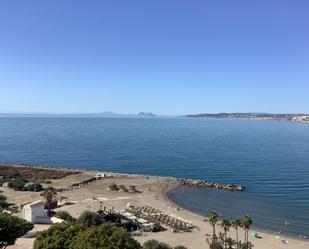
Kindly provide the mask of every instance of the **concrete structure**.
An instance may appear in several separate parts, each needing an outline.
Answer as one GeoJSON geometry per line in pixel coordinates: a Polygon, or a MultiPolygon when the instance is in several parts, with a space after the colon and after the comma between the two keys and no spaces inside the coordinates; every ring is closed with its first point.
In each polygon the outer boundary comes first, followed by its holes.
{"type": "Polygon", "coordinates": [[[101,172],[97,172],[95,176],[95,178],[99,179],[104,178],[111,178],[112,176],[112,174],[111,173],[101,172]]]}
{"type": "Polygon", "coordinates": [[[42,201],[36,201],[23,206],[23,207],[21,215],[24,219],[35,224],[39,223],[42,224],[51,224],[52,222],[50,218],[49,218],[44,210],[44,202],[42,201]]]}

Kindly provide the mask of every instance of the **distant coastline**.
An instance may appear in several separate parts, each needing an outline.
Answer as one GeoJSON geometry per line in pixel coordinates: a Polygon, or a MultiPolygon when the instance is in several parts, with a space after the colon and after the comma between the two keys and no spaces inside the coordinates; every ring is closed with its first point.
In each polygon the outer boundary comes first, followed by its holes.
{"type": "Polygon", "coordinates": [[[26,118],[206,118],[229,119],[268,120],[287,121],[302,123],[309,123],[309,114],[299,113],[291,114],[293,113],[278,113],[280,114],[272,113],[258,113],[252,112],[244,113],[240,112],[226,113],[202,113],[182,115],[161,115],[155,114],[151,112],[140,112],[136,114],[127,114],[117,113],[106,111],[107,112],[95,113],[32,113],[0,113],[0,117],[10,117],[19,118],[17,117],[26,118]]]}
{"type": "Polygon", "coordinates": [[[196,118],[210,118],[231,119],[248,119],[267,120],[288,121],[304,123],[309,123],[309,114],[281,114],[261,113],[219,113],[215,114],[205,113],[202,113],[198,114],[190,114],[185,116],[185,117],[196,118]]]}

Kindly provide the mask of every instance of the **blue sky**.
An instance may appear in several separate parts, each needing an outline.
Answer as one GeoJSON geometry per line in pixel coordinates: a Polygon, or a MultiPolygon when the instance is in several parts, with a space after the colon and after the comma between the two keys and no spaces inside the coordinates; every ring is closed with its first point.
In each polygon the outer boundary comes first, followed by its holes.
{"type": "Polygon", "coordinates": [[[141,111],[149,111],[160,114],[180,114],[208,112],[309,112],[309,0],[258,0],[254,1],[242,0],[185,1],[179,0],[131,1],[85,1],[74,0],[30,1],[1,0],[0,5],[0,112],[27,112],[54,113],[99,112],[108,110],[121,113],[135,113],[141,111]]]}

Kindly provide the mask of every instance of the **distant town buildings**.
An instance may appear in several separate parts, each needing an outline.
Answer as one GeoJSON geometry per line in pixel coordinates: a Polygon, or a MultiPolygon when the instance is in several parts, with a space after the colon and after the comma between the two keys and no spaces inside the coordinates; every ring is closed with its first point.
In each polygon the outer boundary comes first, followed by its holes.
{"type": "Polygon", "coordinates": [[[292,118],[292,121],[299,122],[309,122],[309,114],[308,116],[306,115],[304,116],[297,116],[292,118]]]}
{"type": "Polygon", "coordinates": [[[222,113],[214,114],[202,113],[200,114],[194,114],[186,115],[186,117],[195,118],[215,118],[236,119],[255,119],[268,120],[287,121],[300,122],[305,123],[309,123],[309,115],[305,114],[279,114],[259,113],[222,113]]]}

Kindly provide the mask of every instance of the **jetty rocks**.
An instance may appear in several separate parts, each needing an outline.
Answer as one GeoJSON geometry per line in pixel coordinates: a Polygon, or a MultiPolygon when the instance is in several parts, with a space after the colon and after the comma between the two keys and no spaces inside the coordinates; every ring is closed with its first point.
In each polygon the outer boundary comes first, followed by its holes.
{"type": "Polygon", "coordinates": [[[200,187],[205,188],[211,188],[222,189],[232,191],[245,191],[245,187],[241,185],[227,184],[217,183],[200,180],[190,179],[177,178],[177,180],[180,184],[184,185],[200,187]]]}

